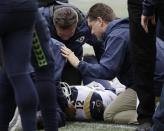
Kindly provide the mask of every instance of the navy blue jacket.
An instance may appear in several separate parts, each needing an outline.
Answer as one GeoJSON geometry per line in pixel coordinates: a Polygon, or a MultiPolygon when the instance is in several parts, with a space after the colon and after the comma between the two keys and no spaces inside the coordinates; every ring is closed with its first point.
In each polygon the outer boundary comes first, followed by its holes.
{"type": "Polygon", "coordinates": [[[153,13],[154,15],[156,5],[158,4],[160,0],[144,0],[143,3],[143,15],[146,16],[153,16],[153,13]]]}
{"type": "Polygon", "coordinates": [[[60,82],[62,73],[62,71],[64,67],[66,60],[61,54],[61,46],[62,46],[64,45],[60,42],[52,38],[51,39],[52,43],[51,41],[50,46],[52,54],[53,57],[55,62],[54,61],[55,65],[55,78],[54,78],[56,86],[57,96],[57,103],[58,103],[60,108],[63,110],[66,110],[64,109],[69,106],[68,105],[67,99],[63,93],[59,82],[60,82]]]}
{"type": "Polygon", "coordinates": [[[54,59],[55,67],[55,76],[54,80],[56,81],[60,81],[61,79],[62,71],[64,67],[66,60],[61,54],[61,47],[64,45],[62,43],[52,38],[51,39],[52,42],[50,43],[50,47],[52,51],[52,55],[54,59]]]}
{"type": "MultiPolygon", "coordinates": [[[[102,42],[98,41],[95,35],[92,35],[91,32],[90,28],[88,26],[87,20],[84,13],[82,13],[79,9],[78,12],[78,16],[84,17],[83,18],[83,20],[79,22],[74,35],[68,40],[62,40],[57,34],[56,29],[53,23],[52,17],[50,12],[50,8],[48,7],[43,7],[39,9],[42,14],[46,19],[48,23],[49,28],[51,33],[51,37],[52,37],[57,40],[63,43],[70,49],[74,52],[76,56],[80,59],[82,58],[83,52],[82,45],[86,43],[87,43],[93,46],[96,56],[97,59],[99,60],[101,56],[104,51],[104,44],[103,46],[102,42]]],[[[65,3],[64,6],[72,6],[69,4],[65,3]]],[[[63,5],[64,4],[60,5],[63,6],[63,5]]],[[[77,11],[77,7],[76,10],[77,11]]]]}
{"type": "Polygon", "coordinates": [[[90,64],[83,61],[80,62],[78,66],[78,70],[80,71],[83,76],[90,76],[95,78],[111,80],[115,77],[117,77],[120,81],[123,84],[127,87],[129,87],[133,88],[133,81],[131,69],[131,65],[129,56],[130,56],[129,52],[130,48],[129,31],[129,22],[128,18],[123,18],[125,19],[120,19],[112,21],[108,26],[103,36],[104,43],[105,47],[105,51],[102,56],[99,64],[90,64]]]}

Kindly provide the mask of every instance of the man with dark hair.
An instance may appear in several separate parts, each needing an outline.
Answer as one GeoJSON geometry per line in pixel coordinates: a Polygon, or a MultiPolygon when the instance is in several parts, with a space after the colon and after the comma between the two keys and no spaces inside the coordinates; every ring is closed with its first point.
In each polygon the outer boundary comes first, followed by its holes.
{"type": "Polygon", "coordinates": [[[73,36],[75,32],[77,26],[78,20],[78,15],[76,11],[72,8],[68,7],[62,7],[54,11],[53,20],[54,25],[56,29],[57,35],[63,40],[67,40],[73,36]]]}
{"type": "MultiPolygon", "coordinates": [[[[45,17],[48,22],[48,24],[51,34],[52,37],[59,41],[63,43],[69,48],[73,51],[80,60],[82,59],[83,51],[82,45],[86,43],[92,45],[95,51],[96,57],[98,61],[104,51],[104,45],[100,43],[102,42],[97,40],[96,36],[91,34],[91,30],[88,26],[85,14],[83,13],[77,8],[69,4],[62,4],[58,2],[57,3],[56,5],[44,8],[45,7],[40,8],[40,11],[45,17]]],[[[67,62],[63,70],[62,75],[62,81],[66,82],[70,85],[80,85],[82,80],[81,75],[79,71],[75,69],[67,62]],[[69,74],[74,74],[72,75],[69,74]]]]}
{"type": "MultiPolygon", "coordinates": [[[[104,41],[105,48],[105,52],[103,54],[100,59],[100,62],[96,64],[92,64],[82,61],[79,60],[74,54],[71,50],[65,47],[62,47],[62,55],[67,58],[70,63],[76,68],[80,71],[83,77],[92,77],[102,79],[111,80],[116,77],[118,78],[120,82],[126,86],[127,90],[116,98],[113,102],[118,101],[125,101],[119,104],[119,106],[121,110],[126,107],[130,109],[131,108],[135,109],[136,105],[136,97],[135,99],[136,94],[134,90],[134,83],[132,74],[131,70],[130,55],[130,50],[129,29],[129,23],[128,18],[114,20],[116,19],[115,15],[113,11],[108,5],[101,3],[97,3],[90,8],[87,16],[88,22],[89,27],[90,27],[93,34],[95,34],[98,39],[104,41]]],[[[129,116],[133,119],[133,116],[129,116]]]]}
{"type": "Polygon", "coordinates": [[[104,4],[95,4],[95,5],[91,7],[87,15],[87,18],[91,20],[89,21],[94,21],[95,20],[99,17],[101,16],[102,19],[106,22],[110,22],[114,20],[115,19],[116,19],[115,13],[113,12],[112,8],[104,4]],[[101,8],[103,8],[103,12],[102,9],[101,8]]]}

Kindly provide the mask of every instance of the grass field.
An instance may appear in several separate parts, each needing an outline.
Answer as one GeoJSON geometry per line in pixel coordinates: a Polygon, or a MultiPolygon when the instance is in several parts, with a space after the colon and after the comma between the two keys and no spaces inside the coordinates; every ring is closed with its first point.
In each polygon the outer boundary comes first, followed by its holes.
{"type": "MultiPolygon", "coordinates": [[[[59,131],[135,131],[136,127],[137,126],[132,125],[130,126],[124,125],[110,124],[99,122],[101,123],[95,122],[70,122],[68,123],[67,123],[65,127],[59,128],[59,131]]],[[[42,131],[44,130],[39,130],[42,131]]]]}
{"type": "MultiPolygon", "coordinates": [[[[124,125],[112,124],[100,122],[69,122],[66,124],[67,125],[63,127],[58,129],[60,131],[135,131],[136,127],[135,125],[124,125]]],[[[12,131],[18,131],[22,131],[22,127],[20,125],[16,125],[19,126],[14,130],[12,128],[12,131]]],[[[40,131],[45,131],[43,130],[37,130],[40,131]]]]}
{"type": "Polygon", "coordinates": [[[60,128],[59,127],[59,131],[135,131],[136,127],[137,126],[133,126],[119,125],[113,124],[101,123],[91,122],[93,123],[81,122],[77,122],[71,123],[73,122],[69,123],[64,127],[60,128]]]}

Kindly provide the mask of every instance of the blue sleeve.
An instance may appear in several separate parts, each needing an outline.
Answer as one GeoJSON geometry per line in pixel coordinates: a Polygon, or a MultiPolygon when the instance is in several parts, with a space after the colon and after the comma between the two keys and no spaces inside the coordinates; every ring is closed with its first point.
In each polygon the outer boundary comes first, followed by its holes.
{"type": "Polygon", "coordinates": [[[107,45],[104,54],[102,56],[99,64],[91,64],[81,61],[78,66],[78,70],[80,71],[83,76],[88,76],[101,79],[106,79],[111,80],[118,75],[119,72],[125,56],[126,48],[125,44],[126,42],[122,38],[116,37],[112,37],[107,40],[106,45],[107,45]]]}
{"type": "Polygon", "coordinates": [[[45,17],[46,16],[48,12],[47,13],[46,7],[42,7],[38,8],[39,11],[42,15],[43,16],[45,17]]]}
{"type": "Polygon", "coordinates": [[[53,55],[55,66],[55,79],[54,77],[55,81],[60,81],[61,79],[62,72],[65,64],[66,63],[66,59],[61,55],[61,47],[65,44],[63,44],[60,42],[52,38],[51,37],[52,43],[51,47],[52,45],[53,55]]]}
{"type": "Polygon", "coordinates": [[[60,50],[63,45],[62,43],[52,38],[51,39],[52,43],[51,44],[51,49],[53,50],[52,53],[53,51],[53,56],[55,64],[55,75],[54,77],[56,78],[54,78],[56,86],[57,96],[57,100],[59,104],[63,111],[68,107],[68,103],[67,99],[62,91],[61,87],[59,81],[60,83],[63,68],[65,64],[66,60],[65,59],[61,54],[61,51],[60,50]]]}
{"type": "Polygon", "coordinates": [[[155,8],[159,1],[160,0],[144,0],[143,3],[143,15],[146,16],[153,16],[154,12],[155,12],[155,8]]]}
{"type": "Polygon", "coordinates": [[[51,31],[51,27],[52,19],[50,15],[50,12],[49,7],[43,7],[39,8],[39,11],[41,14],[46,20],[50,31],[51,31]]]}

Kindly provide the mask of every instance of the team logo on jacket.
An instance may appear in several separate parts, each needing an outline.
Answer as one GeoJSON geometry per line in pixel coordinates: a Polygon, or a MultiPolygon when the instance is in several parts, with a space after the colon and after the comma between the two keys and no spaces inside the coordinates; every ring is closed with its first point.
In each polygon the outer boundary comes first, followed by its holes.
{"type": "Polygon", "coordinates": [[[82,36],[76,40],[76,42],[83,43],[85,39],[85,36],[82,36]]]}

